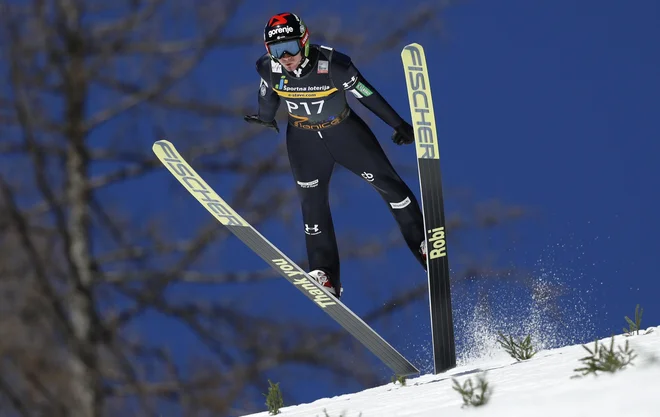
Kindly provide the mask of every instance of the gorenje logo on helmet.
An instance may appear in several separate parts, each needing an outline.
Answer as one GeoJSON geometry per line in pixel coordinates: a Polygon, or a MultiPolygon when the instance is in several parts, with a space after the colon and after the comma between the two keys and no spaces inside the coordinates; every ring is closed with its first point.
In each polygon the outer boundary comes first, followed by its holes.
{"type": "Polygon", "coordinates": [[[289,26],[284,26],[286,27],[281,27],[273,29],[268,32],[268,36],[271,37],[276,34],[282,34],[284,33],[289,34],[295,30],[293,28],[289,26]]]}

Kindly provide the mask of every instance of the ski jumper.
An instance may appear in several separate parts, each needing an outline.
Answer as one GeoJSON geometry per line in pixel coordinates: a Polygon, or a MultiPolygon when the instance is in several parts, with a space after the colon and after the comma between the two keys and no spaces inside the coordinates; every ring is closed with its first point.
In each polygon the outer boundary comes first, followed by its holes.
{"type": "Polygon", "coordinates": [[[349,90],[366,107],[394,129],[405,122],[357,69],[349,56],[324,46],[310,45],[309,56],[304,58],[300,68],[290,73],[265,53],[257,62],[257,70],[261,78],[259,94],[259,119],[272,122],[283,100],[289,114],[286,136],[286,143],[291,169],[301,201],[307,252],[310,270],[319,269],[325,271],[334,285],[340,284],[340,263],[335,233],[329,203],[329,185],[334,166],[338,163],[370,183],[388,205],[409,248],[425,268],[426,264],[419,252],[420,244],[425,238],[422,213],[415,196],[396,172],[370,128],[348,105],[345,94],[349,90]]]}

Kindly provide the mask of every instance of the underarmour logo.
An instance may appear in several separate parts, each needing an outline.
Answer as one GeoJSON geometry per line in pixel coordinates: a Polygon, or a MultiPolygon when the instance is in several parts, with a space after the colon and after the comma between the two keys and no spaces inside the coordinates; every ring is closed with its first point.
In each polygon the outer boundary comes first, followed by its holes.
{"type": "Polygon", "coordinates": [[[319,231],[319,226],[318,224],[314,224],[313,227],[311,227],[307,224],[305,224],[305,233],[309,235],[317,235],[321,233],[320,229],[319,231]]]}
{"type": "Polygon", "coordinates": [[[361,175],[363,178],[369,182],[373,182],[374,180],[374,175],[370,173],[364,172],[361,175]]]}
{"type": "Polygon", "coordinates": [[[350,80],[342,84],[344,88],[345,89],[349,89],[353,87],[357,81],[357,76],[352,76],[350,80]]]}

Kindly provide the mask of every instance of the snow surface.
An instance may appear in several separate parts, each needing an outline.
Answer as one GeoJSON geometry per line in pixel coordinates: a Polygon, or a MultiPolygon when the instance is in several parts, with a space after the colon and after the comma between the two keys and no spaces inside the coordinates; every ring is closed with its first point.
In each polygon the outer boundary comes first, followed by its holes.
{"type": "MultiPolygon", "coordinates": [[[[485,361],[471,363],[437,375],[425,375],[407,380],[405,386],[392,383],[353,394],[321,399],[308,404],[284,407],[278,416],[288,417],[341,417],[446,417],[475,415],[497,417],[568,417],[572,416],[589,417],[660,417],[660,326],[640,331],[640,335],[616,335],[615,346],[624,346],[626,339],[637,355],[632,365],[614,374],[589,375],[581,378],[570,378],[579,374],[573,370],[583,365],[578,360],[588,354],[581,345],[577,345],[540,351],[530,360],[517,362],[504,352],[485,361]],[[468,378],[475,379],[484,373],[493,390],[490,401],[482,407],[463,407],[462,397],[453,388],[453,377],[462,384],[468,378]]],[[[266,417],[270,414],[265,411],[249,417],[266,417]]],[[[609,348],[611,337],[599,340],[609,348]]],[[[590,348],[594,346],[592,342],[584,345],[590,348]]],[[[286,404],[286,392],[282,393],[286,404]]]]}

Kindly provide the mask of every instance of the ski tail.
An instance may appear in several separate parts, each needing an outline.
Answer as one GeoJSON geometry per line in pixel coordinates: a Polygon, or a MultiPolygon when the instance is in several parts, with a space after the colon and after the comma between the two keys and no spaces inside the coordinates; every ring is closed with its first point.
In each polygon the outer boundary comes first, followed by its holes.
{"type": "Polygon", "coordinates": [[[401,54],[405,75],[412,121],[415,132],[416,151],[421,194],[421,200],[427,243],[427,270],[429,285],[430,312],[434,359],[434,370],[436,374],[447,370],[456,366],[456,359],[448,257],[445,224],[444,201],[441,176],[439,147],[433,103],[425,55],[423,47],[415,42],[404,47],[401,54]]]}

